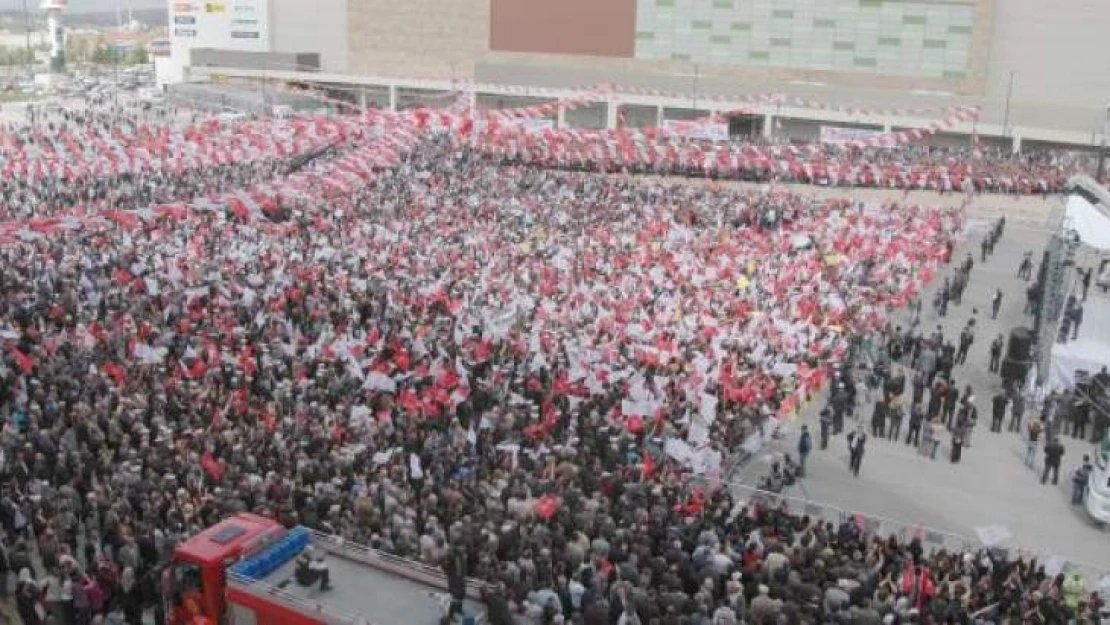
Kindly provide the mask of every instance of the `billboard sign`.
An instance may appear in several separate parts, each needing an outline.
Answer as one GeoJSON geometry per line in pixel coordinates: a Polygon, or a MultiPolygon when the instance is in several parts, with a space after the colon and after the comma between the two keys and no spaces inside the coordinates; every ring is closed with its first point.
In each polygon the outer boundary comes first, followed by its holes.
{"type": "Polygon", "coordinates": [[[196,2],[175,2],[170,4],[171,42],[175,43],[175,51],[171,54],[176,58],[187,58],[187,50],[194,48],[207,48],[251,52],[269,52],[269,35],[268,22],[269,0],[200,0],[196,2]],[[176,50],[177,46],[181,48],[180,53],[176,50]]]}

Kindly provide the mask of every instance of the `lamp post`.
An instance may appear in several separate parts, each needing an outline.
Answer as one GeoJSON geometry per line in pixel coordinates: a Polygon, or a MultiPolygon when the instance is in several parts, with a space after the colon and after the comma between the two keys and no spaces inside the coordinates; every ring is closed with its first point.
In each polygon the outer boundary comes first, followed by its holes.
{"type": "Polygon", "coordinates": [[[700,72],[700,66],[695,63],[694,68],[693,82],[692,89],[692,109],[695,120],[697,118],[697,107],[700,72]]]}
{"type": "Polygon", "coordinates": [[[1096,181],[1101,185],[1104,179],[1107,156],[1107,139],[1110,132],[1110,102],[1105,106],[1105,117],[1102,126],[1102,132],[1101,145],[1099,151],[1099,156],[1096,181]]]}
{"type": "Polygon", "coordinates": [[[1015,72],[1011,70],[1009,78],[1009,81],[1004,108],[1003,125],[1003,135],[1009,137],[1009,123],[1011,103],[1012,95],[1014,86],[1015,72]]]}

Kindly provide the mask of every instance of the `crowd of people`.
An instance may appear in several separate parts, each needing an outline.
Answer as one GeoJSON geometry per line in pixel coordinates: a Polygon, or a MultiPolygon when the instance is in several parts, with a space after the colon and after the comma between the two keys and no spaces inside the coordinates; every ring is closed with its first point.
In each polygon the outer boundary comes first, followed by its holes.
{"type": "Polygon", "coordinates": [[[664,134],[659,136],[628,129],[588,132],[548,130],[537,132],[514,127],[487,130],[482,151],[508,162],[593,171],[644,173],[764,182],[803,183],[823,186],[935,191],[941,193],[997,193],[1046,196],[1063,192],[1070,176],[1094,173],[1093,160],[1082,155],[1034,151],[1016,154],[1000,150],[949,148],[925,148],[913,145],[862,148],[831,144],[776,142],[770,143],[740,139],[727,142],[690,141],[664,134]]]}
{"type": "MultiPolygon", "coordinates": [[[[265,213],[238,207],[130,211],[131,218],[90,219],[44,236],[7,238],[0,250],[0,416],[2,560],[18,580],[15,600],[24,621],[85,625],[110,610],[137,624],[147,608],[164,623],[158,579],[177,542],[227,515],[249,510],[339,536],[499,585],[490,602],[490,622],[595,623],[965,622],[980,610],[1045,623],[1095,614],[1101,602],[1068,580],[1046,577],[1041,566],[985,553],[926,553],[919,541],[871,536],[848,523],[836,526],[689,486],[690,476],[721,476],[730,451],[819,390],[852,348],[853,337],[883,328],[887,310],[908,304],[951,256],[961,215],[917,206],[815,200],[804,195],[562,172],[496,162],[448,136],[414,141],[371,174],[348,169],[365,151],[388,150],[360,132],[308,165],[265,213]]],[[[205,195],[198,176],[161,174],[189,198],[205,195]]],[[[942,338],[919,355],[951,361],[942,338]]],[[[290,152],[265,171],[288,171],[298,154],[290,152]]]]}
{"type": "Polygon", "coordinates": [[[209,119],[193,125],[156,121],[140,110],[122,108],[105,114],[95,109],[39,113],[34,124],[7,124],[0,133],[0,198],[0,223],[92,214],[106,210],[135,210],[157,205],[186,203],[224,192],[255,187],[288,173],[296,164],[296,158],[322,150],[358,130],[350,120],[237,120],[229,124],[209,119]]]}

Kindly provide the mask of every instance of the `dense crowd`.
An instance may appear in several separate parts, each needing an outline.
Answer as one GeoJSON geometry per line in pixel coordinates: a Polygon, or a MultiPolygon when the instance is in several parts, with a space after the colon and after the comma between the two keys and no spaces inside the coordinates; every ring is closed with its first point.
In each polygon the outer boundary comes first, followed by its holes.
{"type": "Polygon", "coordinates": [[[716,143],[684,140],[665,135],[658,137],[620,130],[588,132],[546,130],[538,132],[511,127],[488,130],[482,151],[508,162],[594,171],[647,173],[764,182],[772,181],[827,186],[936,191],[940,193],[998,193],[1045,196],[1064,192],[1068,178],[1078,174],[1095,174],[1092,160],[1081,155],[1038,152],[1011,154],[1004,151],[955,148],[925,148],[910,146],[858,148],[832,144],[765,142],[744,140],[716,143]]]}
{"type": "MultiPolygon", "coordinates": [[[[25,622],[89,623],[95,615],[118,609],[133,624],[148,606],[162,619],[158,578],[176,542],[230,513],[249,510],[320,529],[406,557],[448,566],[449,577],[479,577],[504,590],[491,600],[491,622],[502,624],[524,611],[540,622],[623,623],[850,622],[960,622],[984,607],[1045,623],[1098,607],[1066,580],[1047,579],[1034,563],[1007,562],[982,554],[926,554],[919,544],[866,536],[849,524],[838,527],[688,487],[690,476],[721,476],[730,451],[822,387],[831,364],[844,359],[855,335],[882,327],[888,308],[907,304],[951,255],[960,215],[910,206],[815,200],[802,195],[606,177],[490,163],[463,145],[440,139],[421,142],[399,163],[354,189],[323,182],[345,166],[345,148],[312,163],[287,211],[145,210],[130,219],[86,220],[77,228],[7,241],[0,253],[0,307],[3,492],[0,508],[8,567],[18,578],[16,602],[25,622]]],[[[198,196],[195,178],[173,181],[198,196]]]]}
{"type": "Polygon", "coordinates": [[[93,109],[77,112],[62,111],[38,114],[34,124],[7,124],[0,132],[0,198],[0,223],[67,216],[83,216],[106,210],[134,210],[156,205],[189,202],[216,194],[258,186],[289,172],[298,161],[356,133],[354,124],[344,120],[209,120],[194,124],[165,123],[128,108],[104,114],[93,109]]]}

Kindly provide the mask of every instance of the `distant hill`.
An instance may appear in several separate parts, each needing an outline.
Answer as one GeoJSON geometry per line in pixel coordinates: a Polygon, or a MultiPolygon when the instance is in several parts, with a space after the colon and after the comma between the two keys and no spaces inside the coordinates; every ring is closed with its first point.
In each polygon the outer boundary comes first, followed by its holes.
{"type": "MultiPolygon", "coordinates": [[[[120,15],[114,10],[93,9],[85,11],[70,11],[65,14],[64,20],[69,26],[105,28],[118,26],[120,15]]],[[[131,17],[145,26],[166,26],[168,19],[166,7],[152,8],[136,9],[131,12],[131,17]]],[[[16,11],[5,9],[0,9],[0,27],[21,29],[24,22],[24,17],[21,11],[16,11]]],[[[30,19],[33,24],[42,24],[45,19],[42,13],[36,10],[31,12],[30,19]]],[[[122,14],[122,19],[127,20],[127,11],[122,14]]],[[[4,0],[0,0],[1,7],[4,0]]],[[[37,2],[32,3],[37,7],[37,2]]]]}
{"type": "MultiPolygon", "coordinates": [[[[65,16],[66,23],[75,26],[110,27],[118,25],[118,16],[116,11],[101,11],[75,12],[68,12],[65,16]]],[[[153,9],[132,10],[131,17],[146,26],[166,25],[168,20],[168,14],[165,8],[153,9]]],[[[126,21],[127,15],[124,11],[123,17],[126,21]]]]}
{"type": "MultiPolygon", "coordinates": [[[[76,14],[86,12],[100,12],[108,10],[114,13],[117,3],[125,12],[129,7],[133,10],[141,10],[163,8],[167,7],[165,0],[69,0],[69,13],[76,14]]],[[[0,0],[0,11],[21,11],[23,6],[23,0],[0,0]]],[[[27,4],[32,7],[37,7],[38,1],[28,0],[27,4]]]]}

